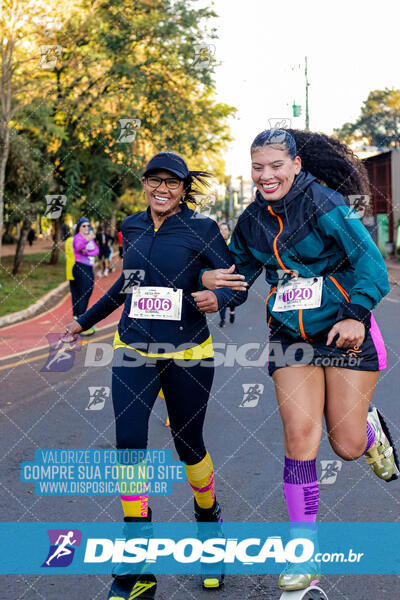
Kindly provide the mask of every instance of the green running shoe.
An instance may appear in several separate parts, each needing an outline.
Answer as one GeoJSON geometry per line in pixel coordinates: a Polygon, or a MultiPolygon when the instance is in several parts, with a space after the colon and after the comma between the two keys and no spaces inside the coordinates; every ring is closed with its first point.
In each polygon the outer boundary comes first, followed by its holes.
{"type": "Polygon", "coordinates": [[[278,585],[279,589],[286,591],[291,591],[304,590],[312,585],[316,585],[320,581],[321,575],[319,574],[308,574],[290,573],[290,566],[286,572],[282,573],[279,578],[278,585]]]}
{"type": "Polygon", "coordinates": [[[368,413],[367,419],[375,433],[375,442],[365,454],[366,461],[370,466],[374,473],[381,479],[385,481],[391,481],[399,478],[399,463],[392,439],[387,426],[382,416],[375,407],[371,407],[368,413]]]}
{"type": "Polygon", "coordinates": [[[96,328],[94,327],[92,327],[86,330],[81,332],[80,335],[83,336],[89,336],[93,335],[96,331],[96,328]]]}
{"type": "MultiPolygon", "coordinates": [[[[278,587],[282,590],[290,592],[305,589],[312,585],[316,585],[321,580],[321,574],[316,572],[319,570],[319,565],[312,559],[303,564],[297,562],[296,564],[288,562],[285,567],[284,571],[280,574],[278,582],[278,587]],[[309,571],[306,573],[303,571],[309,571]]],[[[318,537],[317,530],[312,530],[305,528],[297,527],[290,530],[290,538],[292,539],[304,537],[313,541],[314,547],[314,555],[319,549],[318,537]]]]}

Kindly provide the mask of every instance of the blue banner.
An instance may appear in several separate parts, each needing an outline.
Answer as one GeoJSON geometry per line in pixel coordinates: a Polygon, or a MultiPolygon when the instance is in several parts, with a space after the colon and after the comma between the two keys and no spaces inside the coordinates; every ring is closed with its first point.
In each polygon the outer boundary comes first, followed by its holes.
{"type": "Polygon", "coordinates": [[[282,572],[288,563],[299,572],[313,572],[327,574],[400,574],[400,522],[368,523],[321,523],[312,530],[313,524],[251,522],[207,523],[132,523],[128,524],[107,522],[103,523],[72,523],[2,522],[0,526],[0,535],[3,540],[0,565],[0,574],[110,574],[116,565],[124,561],[135,574],[145,567],[148,572],[170,574],[194,574],[204,572],[204,568],[222,568],[226,574],[273,574],[282,572]]]}

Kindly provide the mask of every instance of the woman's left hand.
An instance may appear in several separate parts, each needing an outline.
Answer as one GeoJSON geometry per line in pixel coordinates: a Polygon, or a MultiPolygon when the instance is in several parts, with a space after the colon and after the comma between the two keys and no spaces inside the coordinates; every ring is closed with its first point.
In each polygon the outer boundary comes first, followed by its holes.
{"type": "Polygon", "coordinates": [[[193,296],[198,308],[201,312],[209,313],[218,312],[218,300],[216,295],[211,291],[207,290],[203,291],[195,292],[191,294],[193,296]]]}
{"type": "Polygon", "coordinates": [[[364,340],[365,336],[365,327],[363,323],[357,320],[351,319],[345,319],[338,322],[330,329],[327,339],[327,345],[331,344],[335,336],[339,333],[339,337],[336,342],[336,347],[342,348],[343,347],[357,346],[360,347],[364,340]]]}

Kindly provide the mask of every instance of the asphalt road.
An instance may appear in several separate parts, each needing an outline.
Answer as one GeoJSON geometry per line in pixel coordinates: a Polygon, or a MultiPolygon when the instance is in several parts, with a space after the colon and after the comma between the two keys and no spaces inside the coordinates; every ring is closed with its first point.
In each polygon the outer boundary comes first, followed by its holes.
{"type": "MultiPolygon", "coordinates": [[[[112,497],[40,497],[34,495],[33,485],[19,482],[19,466],[21,461],[32,459],[36,448],[105,448],[114,446],[114,428],[111,402],[107,400],[103,410],[87,410],[90,386],[110,386],[111,366],[84,367],[86,347],[75,354],[74,368],[64,373],[43,373],[44,359],[8,369],[1,363],[0,377],[2,420],[2,435],[0,439],[2,492],[0,502],[0,520],[6,521],[117,521],[121,519],[120,500],[112,497]]],[[[236,365],[217,368],[205,428],[205,439],[215,465],[217,494],[226,521],[287,521],[287,514],[282,492],[282,474],[283,454],[282,431],[271,380],[262,366],[240,367],[236,365]],[[242,407],[243,384],[263,384],[264,392],[254,407],[242,407]]],[[[363,459],[350,463],[344,463],[335,483],[321,486],[319,521],[395,521],[399,519],[400,482],[384,483],[376,479],[363,459]]],[[[1,576],[0,597],[9,600],[106,599],[110,580],[107,576],[60,575],[34,576],[1,576]]],[[[399,446],[400,411],[398,374],[400,358],[400,288],[396,286],[375,312],[387,346],[388,368],[380,377],[374,401],[384,412],[399,446]]],[[[214,341],[234,343],[258,342],[266,344],[264,285],[260,278],[246,304],[237,310],[237,322],[219,330],[217,314],[209,319],[214,341]]],[[[400,597],[400,576],[347,576],[324,576],[323,586],[330,600],[369,600],[373,598],[395,599],[400,597]]],[[[230,576],[218,597],[234,600],[278,599],[277,576],[230,576]]],[[[172,495],[152,498],[151,503],[155,521],[192,521],[192,497],[189,486],[175,483],[172,495]]],[[[201,600],[213,593],[201,590],[197,576],[159,576],[157,599],[162,600],[201,600]]],[[[166,411],[163,401],[158,400],[151,418],[149,444],[152,448],[173,448],[169,430],[164,425],[166,411]]],[[[336,458],[324,435],[317,461],[336,458]]],[[[102,342],[111,342],[113,328],[109,328],[110,337],[102,342]]]]}

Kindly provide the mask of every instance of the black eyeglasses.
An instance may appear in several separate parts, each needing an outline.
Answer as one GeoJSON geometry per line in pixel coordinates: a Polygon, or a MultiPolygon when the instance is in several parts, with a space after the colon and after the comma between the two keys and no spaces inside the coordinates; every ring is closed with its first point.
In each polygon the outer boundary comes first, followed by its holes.
{"type": "Polygon", "coordinates": [[[175,190],[178,189],[181,183],[181,180],[174,178],[162,178],[154,176],[151,176],[146,178],[146,180],[149,186],[154,189],[158,188],[162,183],[163,182],[165,182],[167,188],[171,190],[175,190]]]}

